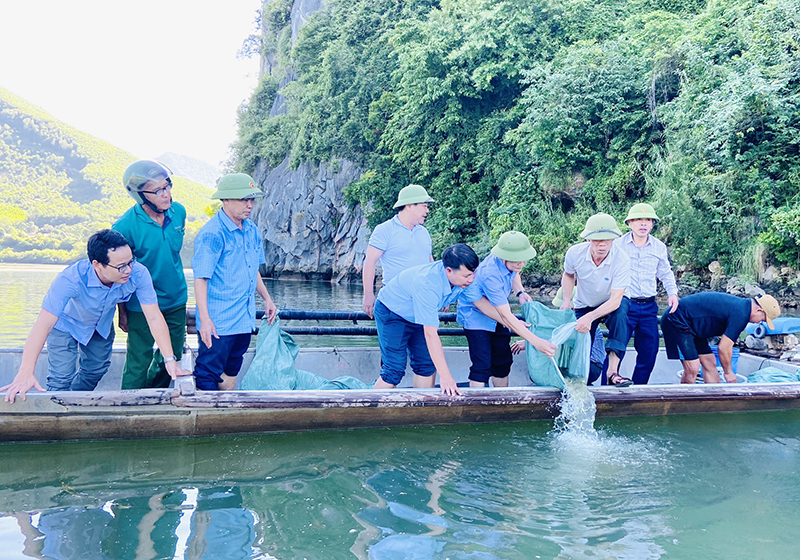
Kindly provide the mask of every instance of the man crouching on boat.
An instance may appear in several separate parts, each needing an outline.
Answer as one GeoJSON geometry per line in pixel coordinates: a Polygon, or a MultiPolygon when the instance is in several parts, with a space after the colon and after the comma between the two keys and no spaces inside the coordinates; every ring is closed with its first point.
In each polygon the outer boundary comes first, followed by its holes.
{"type": "Polygon", "coordinates": [[[777,300],[768,294],[750,298],[743,298],[723,293],[707,292],[688,296],[680,300],[677,310],[673,313],[665,313],[660,321],[668,359],[680,359],[683,366],[681,383],[694,384],[702,364],[704,383],[721,383],[713,353],[708,343],[708,338],[721,336],[718,348],[719,360],[726,382],[735,383],[737,379],[732,367],[733,345],[749,322],[756,323],[766,321],[770,329],[774,329],[773,319],[777,318],[781,312],[777,300]]]}
{"type": "Polygon", "coordinates": [[[173,378],[191,373],[181,369],[173,352],[168,327],[158,307],[157,299],[148,270],[133,258],[128,242],[122,234],[111,230],[103,230],[90,237],[87,247],[88,258],[69,266],[56,277],[43,301],[41,311],[26,341],[20,368],[12,383],[0,389],[6,391],[5,402],[13,403],[17,394],[25,401],[27,391],[34,387],[40,391],[44,390],[34,376],[36,363],[46,341],[48,349],[49,372],[47,382],[47,391],[92,391],[109,368],[114,336],[113,321],[116,304],[127,301],[136,294],[154,339],[163,355],[168,374],[173,378]]]}
{"type": "Polygon", "coordinates": [[[482,296],[476,287],[471,287],[479,261],[478,255],[467,245],[462,243],[449,246],[443,253],[442,260],[410,268],[397,275],[379,291],[374,310],[382,361],[380,377],[373,388],[394,388],[399,384],[405,373],[408,354],[414,374],[413,386],[417,388],[433,388],[438,372],[442,394],[451,395],[461,394],[446,362],[442,345],[438,333],[439,319],[438,312],[457,300],[473,302],[479,310],[496,321],[503,322],[493,306],[482,296]]]}
{"type": "Polygon", "coordinates": [[[198,389],[207,391],[220,390],[233,390],[256,323],[255,291],[263,298],[269,325],[275,321],[277,309],[260,275],[259,266],[265,263],[264,250],[258,228],[249,217],[254,207],[255,197],[264,196],[248,174],[234,173],[222,176],[212,197],[222,201],[222,208],[200,230],[195,240],[195,251],[192,262],[197,310],[196,314],[199,346],[194,372],[198,389]]]}

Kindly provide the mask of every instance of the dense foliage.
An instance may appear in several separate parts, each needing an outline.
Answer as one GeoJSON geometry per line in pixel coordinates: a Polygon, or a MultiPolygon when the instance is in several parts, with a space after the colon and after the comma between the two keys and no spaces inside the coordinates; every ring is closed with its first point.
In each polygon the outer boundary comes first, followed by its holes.
{"type": "MultiPolygon", "coordinates": [[[[69,263],[85,255],[86,241],[91,234],[109,226],[134,203],[120,184],[123,171],[136,157],[58,121],[37,107],[0,88],[0,261],[13,262],[69,263]]],[[[213,189],[195,184],[181,178],[175,178],[173,197],[187,207],[188,219],[184,261],[191,258],[193,237],[207,218],[205,211],[213,189]]]]}
{"type": "Polygon", "coordinates": [[[349,158],[367,169],[360,180],[348,188],[348,196],[368,208],[371,225],[389,217],[397,190],[411,180],[429,187],[437,201],[428,221],[437,249],[463,239],[482,251],[502,232],[513,227],[528,233],[541,255],[533,266],[542,271],[557,271],[565,249],[574,242],[587,216],[602,210],[623,218],[629,204],[651,200],[662,218],[655,232],[669,244],[677,263],[700,268],[719,258],[729,270],[753,274],[756,244],[766,244],[773,262],[800,267],[800,219],[794,207],[800,192],[800,18],[795,0],[355,0],[330,2],[329,10],[314,13],[293,44],[286,0],[265,2],[263,51],[272,67],[241,114],[237,167],[250,172],[260,158],[275,167],[288,153],[293,164],[349,158]]]}

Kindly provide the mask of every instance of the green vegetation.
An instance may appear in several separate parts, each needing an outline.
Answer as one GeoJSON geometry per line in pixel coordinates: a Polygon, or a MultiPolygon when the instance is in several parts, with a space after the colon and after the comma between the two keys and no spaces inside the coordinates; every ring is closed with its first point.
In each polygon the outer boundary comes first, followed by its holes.
{"type": "MultiPolygon", "coordinates": [[[[69,263],[85,255],[86,241],[91,234],[111,224],[134,203],[122,187],[121,176],[127,165],[136,159],[133,155],[60,122],[36,107],[0,87],[0,216],[0,262],[69,263]]],[[[188,219],[184,259],[191,256],[194,236],[207,218],[205,211],[213,189],[195,184],[181,178],[176,178],[173,196],[187,207],[188,219]]]]}
{"type": "Polygon", "coordinates": [[[602,210],[622,218],[631,203],[651,200],[662,218],[655,233],[669,244],[677,264],[699,269],[718,259],[730,272],[743,268],[759,243],[766,244],[770,261],[800,268],[800,219],[795,208],[800,192],[800,14],[793,0],[495,0],[331,0],[329,10],[313,14],[291,46],[287,1],[266,3],[264,53],[270,57],[272,68],[241,113],[236,167],[250,173],[260,158],[274,167],[289,153],[292,165],[349,158],[367,170],[347,191],[350,200],[362,202],[372,225],[390,216],[397,189],[412,181],[429,187],[436,201],[428,223],[437,251],[457,240],[482,249],[511,227],[528,233],[539,252],[535,270],[556,272],[566,248],[575,241],[587,216],[602,210]],[[283,114],[269,117],[276,96],[281,95],[283,114]],[[293,67],[296,79],[278,88],[293,67]]]}

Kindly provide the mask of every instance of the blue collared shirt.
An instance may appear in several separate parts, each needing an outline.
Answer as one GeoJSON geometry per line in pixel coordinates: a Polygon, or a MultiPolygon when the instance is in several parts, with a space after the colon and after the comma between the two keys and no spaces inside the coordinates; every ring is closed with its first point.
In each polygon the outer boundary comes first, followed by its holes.
{"type": "Polygon", "coordinates": [[[429,233],[423,225],[417,225],[411,230],[402,223],[396,214],[393,218],[376,226],[369,239],[369,245],[383,252],[380,261],[382,269],[382,281],[384,286],[401,272],[413,267],[429,263],[432,253],[432,241],[429,233]]]}
{"type": "MultiPolygon", "coordinates": [[[[260,234],[256,225],[249,219],[244,220],[241,229],[221,210],[200,229],[195,241],[195,250],[192,262],[194,277],[208,280],[208,310],[218,335],[242,334],[252,332],[256,324],[255,292],[259,265],[266,263],[260,234]]],[[[197,314],[197,329],[201,327],[200,318],[197,314]]]]}
{"type": "MultiPolygon", "coordinates": [[[[475,272],[475,279],[472,285],[476,286],[482,296],[486,297],[490,304],[496,307],[509,303],[509,295],[516,272],[509,270],[501,259],[490,253],[481,263],[475,272]]],[[[475,307],[473,302],[469,302],[459,299],[457,314],[457,321],[465,329],[490,331],[494,332],[498,323],[485,315],[475,307]]]]}
{"type": "Polygon", "coordinates": [[[42,303],[42,308],[60,318],[53,328],[69,334],[81,344],[86,345],[96,330],[102,337],[107,339],[113,326],[113,318],[117,303],[129,301],[134,292],[142,304],[157,304],[157,297],[153,287],[150,274],[144,266],[137,262],[133,266],[128,282],[121,284],[115,283],[108,287],[101,282],[89,260],[84,259],[69,266],[60,273],[53,282],[42,303]]]}
{"type": "Polygon", "coordinates": [[[459,299],[472,302],[482,298],[479,290],[472,283],[468,288],[452,287],[448,279],[442,261],[436,261],[403,271],[380,290],[377,297],[387,308],[410,322],[421,325],[438,327],[439,323],[438,311],[459,299]]]}

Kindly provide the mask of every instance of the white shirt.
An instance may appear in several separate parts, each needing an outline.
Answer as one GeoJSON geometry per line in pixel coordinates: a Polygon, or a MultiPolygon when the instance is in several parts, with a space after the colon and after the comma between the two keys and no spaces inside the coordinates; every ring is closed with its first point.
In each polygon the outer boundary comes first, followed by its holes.
{"type": "Polygon", "coordinates": [[[677,295],[678,292],[675,277],[670,264],[666,244],[649,234],[648,239],[642,247],[638,247],[634,242],[633,232],[629,232],[614,241],[615,245],[630,258],[630,283],[625,295],[631,298],[645,298],[657,296],[657,280],[661,281],[668,295],[677,295]]]}
{"type": "Polygon", "coordinates": [[[577,284],[573,302],[574,308],[598,307],[610,299],[612,290],[628,288],[630,281],[630,261],[627,255],[614,245],[604,260],[597,267],[591,259],[591,243],[587,241],[570,247],[565,255],[564,270],[567,274],[575,275],[577,284]]]}

